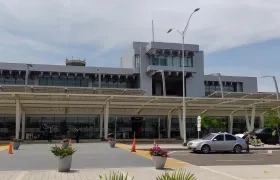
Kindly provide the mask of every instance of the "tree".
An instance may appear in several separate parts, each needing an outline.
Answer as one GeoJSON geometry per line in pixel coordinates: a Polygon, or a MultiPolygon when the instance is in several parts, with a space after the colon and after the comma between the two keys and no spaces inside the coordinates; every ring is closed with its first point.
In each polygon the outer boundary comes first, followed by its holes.
{"type": "MultiPolygon", "coordinates": [[[[279,127],[280,125],[280,118],[278,112],[275,110],[272,110],[268,111],[265,115],[265,126],[267,127],[276,128],[276,131],[278,135],[278,142],[280,143],[279,127]]],[[[275,131],[274,134],[275,136],[275,131]]]]}
{"type": "Polygon", "coordinates": [[[201,116],[201,124],[202,128],[206,129],[207,131],[212,132],[213,129],[220,129],[220,130],[224,129],[226,124],[221,118],[217,117],[213,117],[206,114],[201,116]]]}

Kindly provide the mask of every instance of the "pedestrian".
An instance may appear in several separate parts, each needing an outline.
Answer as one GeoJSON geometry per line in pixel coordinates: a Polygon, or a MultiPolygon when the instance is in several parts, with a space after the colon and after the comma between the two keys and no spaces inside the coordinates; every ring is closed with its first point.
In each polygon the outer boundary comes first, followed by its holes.
{"type": "Polygon", "coordinates": [[[48,129],[48,142],[52,142],[52,136],[53,130],[51,124],[48,129]]]}
{"type": "Polygon", "coordinates": [[[76,143],[79,143],[80,135],[80,129],[78,128],[76,128],[76,143]]]}
{"type": "Polygon", "coordinates": [[[247,145],[246,152],[249,153],[250,151],[249,143],[250,139],[249,133],[247,132],[245,132],[243,138],[243,140],[244,138],[247,145]]]}

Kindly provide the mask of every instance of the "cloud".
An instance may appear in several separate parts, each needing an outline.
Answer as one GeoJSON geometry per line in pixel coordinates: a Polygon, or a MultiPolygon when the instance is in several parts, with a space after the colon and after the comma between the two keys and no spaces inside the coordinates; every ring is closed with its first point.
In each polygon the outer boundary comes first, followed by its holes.
{"type": "MultiPolygon", "coordinates": [[[[280,5],[279,0],[210,0],[178,0],[174,1],[166,0],[143,0],[139,1],[133,0],[82,0],[78,1],[62,0],[25,0],[23,4],[21,0],[0,0],[0,49],[2,61],[62,64],[65,58],[71,56],[89,59],[88,65],[119,64],[119,59],[104,59],[111,51],[120,50],[114,57],[118,57],[122,54],[121,50],[128,48],[132,41],[152,41],[151,21],[154,20],[156,41],[181,42],[179,34],[175,31],[169,35],[165,32],[171,27],[182,30],[184,27],[191,12],[198,7],[202,9],[193,16],[184,42],[199,44],[206,54],[244,45],[279,38],[280,34],[279,28],[280,24],[280,5]]],[[[258,72],[244,68],[244,74],[252,76],[258,72]]]]}

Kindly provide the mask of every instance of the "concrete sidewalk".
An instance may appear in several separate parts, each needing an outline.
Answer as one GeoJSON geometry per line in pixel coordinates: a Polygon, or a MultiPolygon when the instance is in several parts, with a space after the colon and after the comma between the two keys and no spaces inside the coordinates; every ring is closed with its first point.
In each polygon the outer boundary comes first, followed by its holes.
{"type": "MultiPolygon", "coordinates": [[[[129,168],[107,169],[85,169],[73,170],[68,173],[60,173],[55,170],[28,171],[0,171],[0,179],[5,180],[38,180],[36,179],[45,180],[90,180],[99,180],[99,175],[103,175],[112,171],[119,171],[126,174],[127,172],[131,180],[133,176],[135,180],[155,180],[157,176],[164,173],[164,170],[157,170],[151,167],[147,168],[145,167],[141,168],[129,168]]],[[[215,180],[258,180],[273,180],[280,179],[279,167],[275,166],[270,166],[266,165],[266,166],[214,166],[208,167],[190,166],[183,168],[188,172],[194,173],[197,180],[204,180],[208,179],[215,180]]],[[[172,168],[165,171],[173,172],[172,168]]]]}

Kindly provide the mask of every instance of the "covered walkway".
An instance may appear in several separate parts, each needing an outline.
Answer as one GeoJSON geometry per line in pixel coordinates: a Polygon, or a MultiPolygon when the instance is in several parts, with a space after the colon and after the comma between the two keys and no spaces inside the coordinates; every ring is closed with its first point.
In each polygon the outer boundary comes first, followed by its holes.
{"type": "MultiPolygon", "coordinates": [[[[40,87],[33,88],[29,86],[27,93],[21,90],[24,86],[8,90],[8,87],[2,87],[0,94],[0,114],[11,114],[16,116],[16,137],[19,138],[20,126],[22,120],[22,137],[24,137],[25,132],[25,115],[56,114],[66,114],[70,116],[75,114],[100,115],[100,137],[108,135],[108,121],[109,115],[136,116],[168,116],[167,127],[167,131],[168,137],[170,137],[171,125],[171,118],[175,116],[179,118],[180,135],[183,131],[182,120],[182,97],[176,97],[148,96],[142,96],[143,90],[119,89],[99,89],[98,92],[106,92],[106,94],[98,94],[85,92],[94,88],[79,88],[49,87],[44,88],[40,87]],[[116,95],[116,92],[123,92],[116,95]],[[39,91],[40,89],[44,92],[39,91]]],[[[247,129],[252,130],[254,127],[255,117],[260,115],[261,121],[261,126],[263,126],[264,120],[264,115],[267,110],[280,108],[280,101],[274,98],[275,94],[271,93],[258,93],[254,94],[236,93],[230,93],[224,98],[220,98],[218,93],[215,93],[209,97],[204,97],[192,98],[186,97],[186,112],[187,116],[197,116],[206,113],[213,116],[229,116],[229,131],[232,132],[233,120],[233,116],[245,116],[247,129]]]]}

